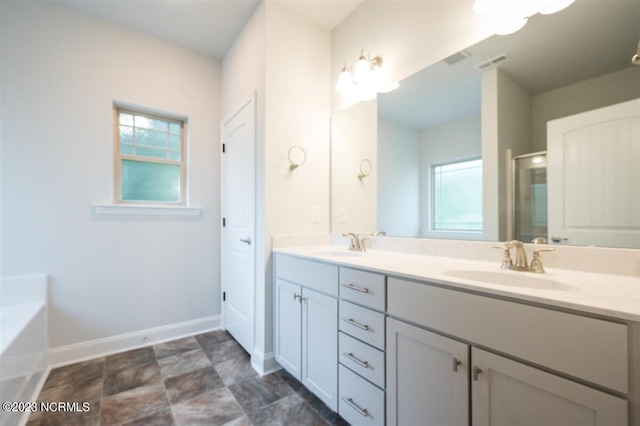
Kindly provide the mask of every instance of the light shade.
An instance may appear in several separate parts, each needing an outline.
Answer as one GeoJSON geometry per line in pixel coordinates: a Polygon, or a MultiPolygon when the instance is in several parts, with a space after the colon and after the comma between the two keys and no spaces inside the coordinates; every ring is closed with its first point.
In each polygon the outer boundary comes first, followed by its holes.
{"type": "Polygon", "coordinates": [[[528,18],[538,13],[545,14],[552,14],[560,11],[572,4],[576,0],[475,0],[473,8],[475,13],[488,19],[497,34],[504,35],[518,31],[526,25],[528,18]]]}
{"type": "Polygon", "coordinates": [[[382,58],[378,56],[371,59],[368,52],[363,49],[356,65],[352,68],[348,62],[347,62],[338,76],[336,86],[336,90],[340,93],[351,95],[362,101],[366,101],[375,99],[378,93],[386,93],[399,87],[399,83],[390,80],[386,71],[382,66],[382,58]]]}

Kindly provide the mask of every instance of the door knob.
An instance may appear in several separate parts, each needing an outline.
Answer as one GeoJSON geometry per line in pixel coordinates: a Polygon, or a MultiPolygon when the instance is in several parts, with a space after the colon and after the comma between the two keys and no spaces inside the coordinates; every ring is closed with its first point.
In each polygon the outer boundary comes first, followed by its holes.
{"type": "Polygon", "coordinates": [[[247,239],[240,239],[240,241],[249,245],[251,245],[252,240],[251,239],[250,237],[247,237],[247,239]]]}
{"type": "Polygon", "coordinates": [[[568,241],[568,238],[564,237],[556,236],[552,236],[551,239],[554,243],[558,243],[562,241],[568,241]]]}

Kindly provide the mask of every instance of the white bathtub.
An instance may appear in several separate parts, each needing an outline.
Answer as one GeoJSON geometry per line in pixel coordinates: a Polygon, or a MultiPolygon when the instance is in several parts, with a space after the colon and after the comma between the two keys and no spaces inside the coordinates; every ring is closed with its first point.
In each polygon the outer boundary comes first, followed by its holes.
{"type": "MultiPolygon", "coordinates": [[[[28,277],[6,278],[0,279],[0,401],[20,402],[35,401],[44,381],[48,366],[47,357],[47,276],[30,276],[28,277]]],[[[29,413],[8,413],[0,410],[0,426],[11,426],[25,424],[29,413]]]]}

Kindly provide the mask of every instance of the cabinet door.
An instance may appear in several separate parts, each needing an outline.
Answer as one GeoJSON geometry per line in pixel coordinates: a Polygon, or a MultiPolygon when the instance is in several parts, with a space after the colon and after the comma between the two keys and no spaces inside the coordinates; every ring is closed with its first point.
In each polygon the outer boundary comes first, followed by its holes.
{"type": "Polygon", "coordinates": [[[469,385],[468,381],[469,367],[469,349],[467,345],[387,317],[387,425],[420,425],[429,426],[462,425],[469,426],[469,385]]]}
{"type": "Polygon", "coordinates": [[[302,294],[301,287],[283,280],[276,279],[275,334],[276,334],[275,351],[276,361],[285,368],[288,372],[299,380],[301,380],[301,302],[302,294]]]}
{"type": "Polygon", "coordinates": [[[552,425],[573,426],[620,426],[627,425],[627,401],[574,382],[473,347],[472,352],[472,388],[473,426],[493,425],[546,426],[552,425]],[[479,373],[474,373],[474,369],[479,369],[479,373]]]}
{"type": "Polygon", "coordinates": [[[302,293],[303,297],[302,325],[303,329],[302,336],[302,383],[325,403],[332,411],[337,411],[338,356],[337,352],[338,336],[338,327],[337,323],[338,311],[338,303],[336,299],[305,288],[302,293]]]}

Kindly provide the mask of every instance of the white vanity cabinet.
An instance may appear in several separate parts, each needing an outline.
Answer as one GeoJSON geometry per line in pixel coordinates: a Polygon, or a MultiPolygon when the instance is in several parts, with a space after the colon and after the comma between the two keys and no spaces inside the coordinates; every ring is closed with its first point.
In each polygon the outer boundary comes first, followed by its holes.
{"type": "Polygon", "coordinates": [[[464,383],[471,383],[471,425],[498,425],[591,425],[624,426],[628,424],[628,402],[612,393],[628,394],[628,364],[627,325],[448,289],[428,284],[388,278],[388,314],[421,326],[410,325],[398,319],[387,318],[387,425],[415,424],[420,418],[423,425],[449,425],[468,424],[469,403],[464,383]],[[491,351],[499,352],[513,359],[497,355],[491,351]],[[610,389],[611,393],[604,392],[597,387],[610,389]],[[453,371],[458,361],[458,372],[453,371]]]}
{"type": "Polygon", "coordinates": [[[523,364],[477,348],[472,348],[472,422],[473,426],[505,425],[538,426],[542,425],[583,426],[604,426],[627,425],[627,401],[594,389],[523,364]]]}
{"type": "Polygon", "coordinates": [[[338,380],[337,339],[338,328],[337,267],[333,266],[285,256],[277,256],[276,263],[275,298],[275,359],[291,374],[299,380],[331,409],[337,411],[338,380]]]}
{"type": "Polygon", "coordinates": [[[386,279],[384,275],[348,268],[340,267],[339,272],[340,291],[339,314],[339,395],[340,399],[338,413],[353,426],[366,425],[383,426],[385,422],[385,335],[386,279]]]}
{"type": "Polygon", "coordinates": [[[427,425],[450,426],[469,426],[469,346],[457,341],[388,317],[387,322],[387,425],[427,425]]]}

